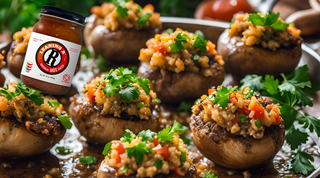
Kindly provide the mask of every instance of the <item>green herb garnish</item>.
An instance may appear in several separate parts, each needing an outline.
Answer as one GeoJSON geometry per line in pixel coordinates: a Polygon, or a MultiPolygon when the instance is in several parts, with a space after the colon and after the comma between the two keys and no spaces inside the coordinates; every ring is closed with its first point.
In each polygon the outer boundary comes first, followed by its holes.
{"type": "Polygon", "coordinates": [[[110,2],[115,4],[117,7],[116,6],[116,11],[118,14],[118,18],[120,19],[125,17],[129,14],[127,12],[128,10],[125,6],[124,8],[124,3],[131,1],[129,0],[111,0],[110,2]]]}
{"type": "Polygon", "coordinates": [[[142,141],[152,141],[154,140],[155,132],[152,132],[152,131],[148,129],[149,130],[144,130],[139,133],[138,136],[139,137],[143,138],[142,139],[142,141]]]}
{"type": "Polygon", "coordinates": [[[199,55],[195,55],[193,58],[194,60],[198,60],[199,59],[199,55]]]}
{"type": "Polygon", "coordinates": [[[160,102],[162,101],[158,98],[153,99],[156,101],[157,101],[158,104],[162,103],[160,102]]]}
{"type": "Polygon", "coordinates": [[[129,157],[135,156],[134,157],[135,159],[138,164],[141,164],[143,161],[144,155],[152,153],[152,150],[151,149],[146,147],[146,142],[143,141],[141,142],[137,145],[133,147],[129,148],[125,148],[125,150],[126,150],[129,157]]]}
{"type": "Polygon", "coordinates": [[[179,123],[178,121],[174,120],[174,123],[171,129],[171,132],[178,133],[183,133],[187,131],[188,129],[189,128],[179,123]]]}
{"type": "Polygon", "coordinates": [[[170,46],[170,47],[173,52],[177,52],[183,49],[184,49],[184,47],[182,43],[186,44],[188,39],[189,41],[190,39],[187,35],[183,34],[181,32],[179,33],[178,34],[175,39],[174,38],[175,43],[172,43],[170,46]]]}
{"type": "Polygon", "coordinates": [[[181,152],[180,160],[182,163],[186,161],[186,152],[181,152]]]}
{"type": "Polygon", "coordinates": [[[166,128],[159,132],[158,133],[157,137],[159,142],[172,142],[174,132],[175,133],[183,133],[189,128],[185,126],[184,126],[178,122],[179,121],[174,120],[174,123],[171,129],[169,128],[171,127],[166,127],[166,128]]]}
{"type": "Polygon", "coordinates": [[[165,31],[165,32],[169,34],[173,33],[174,32],[173,29],[169,28],[165,31]]]}
{"type": "Polygon", "coordinates": [[[71,121],[70,122],[70,117],[66,114],[67,115],[62,115],[58,116],[59,119],[62,124],[65,128],[70,129],[72,126],[73,125],[71,121]]]}
{"type": "Polygon", "coordinates": [[[58,101],[50,100],[49,99],[48,104],[53,108],[57,108],[61,105],[60,104],[58,101]]]}
{"type": "Polygon", "coordinates": [[[192,138],[191,137],[187,137],[187,136],[183,134],[183,135],[180,136],[180,137],[183,141],[185,145],[191,145],[192,141],[192,138]]]}
{"type": "Polygon", "coordinates": [[[102,154],[106,156],[107,154],[108,156],[108,154],[112,149],[111,150],[112,141],[110,141],[110,142],[106,144],[102,153],[102,154]]]}
{"type": "Polygon", "coordinates": [[[123,173],[123,174],[128,172],[128,167],[127,166],[125,167],[119,171],[121,172],[119,173],[123,173]]]}
{"type": "Polygon", "coordinates": [[[192,105],[190,104],[188,104],[183,101],[182,101],[179,106],[178,110],[181,111],[186,111],[186,112],[191,110],[192,105]]]}
{"type": "Polygon", "coordinates": [[[230,102],[229,99],[229,94],[238,88],[236,87],[238,86],[232,87],[234,88],[229,88],[229,89],[222,85],[221,85],[220,89],[216,90],[216,94],[209,95],[209,100],[213,101],[215,105],[216,104],[219,104],[221,108],[226,108],[229,102],[230,102]]]}
{"type": "Polygon", "coordinates": [[[305,175],[308,175],[308,172],[315,170],[315,169],[311,163],[309,162],[312,161],[312,162],[314,161],[314,157],[307,153],[300,150],[298,150],[297,154],[296,154],[291,163],[292,163],[292,168],[294,172],[301,173],[305,175]]]}
{"type": "Polygon", "coordinates": [[[256,119],[255,121],[255,125],[256,124],[258,128],[261,128],[262,124],[261,124],[260,120],[256,119]]]}
{"type": "Polygon", "coordinates": [[[203,178],[218,178],[217,175],[216,177],[214,173],[210,173],[212,172],[210,171],[205,173],[203,178]]]}
{"type": "Polygon", "coordinates": [[[146,13],[142,15],[138,20],[139,27],[142,28],[145,26],[148,20],[152,15],[151,13],[146,13]]]}
{"type": "Polygon", "coordinates": [[[96,165],[96,158],[92,156],[83,156],[79,158],[79,162],[86,165],[96,165]]]}
{"type": "Polygon", "coordinates": [[[122,138],[119,139],[124,142],[127,142],[132,143],[130,142],[134,139],[135,135],[132,133],[133,132],[128,129],[126,129],[124,133],[122,138]]]}
{"type": "Polygon", "coordinates": [[[203,53],[206,53],[207,52],[206,43],[207,45],[207,40],[204,39],[203,36],[202,36],[198,34],[194,36],[195,40],[192,46],[195,47],[199,47],[203,53]]]}
{"type": "Polygon", "coordinates": [[[145,105],[141,102],[137,104],[137,107],[140,108],[144,106],[145,105]]]}
{"type": "Polygon", "coordinates": [[[61,146],[57,147],[56,146],[55,151],[58,153],[56,154],[63,155],[67,155],[72,153],[73,152],[70,148],[61,146]]]}
{"type": "Polygon", "coordinates": [[[250,13],[252,14],[249,14],[248,22],[249,21],[253,24],[259,26],[270,26],[276,30],[281,31],[285,31],[286,29],[289,25],[289,23],[283,23],[279,18],[280,13],[279,12],[277,13],[269,13],[265,16],[267,17],[263,17],[258,13],[254,14],[250,13]]]}
{"type": "Polygon", "coordinates": [[[160,159],[159,159],[155,162],[155,166],[157,169],[158,170],[162,169],[163,163],[164,162],[160,159]]]}
{"type": "Polygon", "coordinates": [[[239,115],[239,118],[242,123],[246,123],[248,119],[249,116],[245,115],[239,115]]]}

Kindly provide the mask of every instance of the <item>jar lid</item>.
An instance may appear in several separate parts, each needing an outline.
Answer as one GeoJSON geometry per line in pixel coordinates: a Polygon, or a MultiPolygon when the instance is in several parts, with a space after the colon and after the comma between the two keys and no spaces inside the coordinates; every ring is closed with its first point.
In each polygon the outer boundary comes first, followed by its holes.
{"type": "Polygon", "coordinates": [[[42,14],[46,14],[56,16],[68,20],[79,23],[82,25],[84,24],[85,18],[83,15],[67,10],[59,8],[53,6],[43,5],[41,11],[42,14]]]}

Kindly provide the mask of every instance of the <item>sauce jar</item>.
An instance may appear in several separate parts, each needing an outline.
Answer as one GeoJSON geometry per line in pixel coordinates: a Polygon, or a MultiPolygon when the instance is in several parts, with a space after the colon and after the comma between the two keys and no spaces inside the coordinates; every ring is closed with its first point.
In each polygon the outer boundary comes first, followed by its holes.
{"type": "Polygon", "coordinates": [[[21,79],[24,84],[29,87],[43,92],[58,95],[64,94],[70,89],[72,80],[76,67],[80,65],[79,57],[81,52],[82,38],[82,31],[84,24],[85,17],[79,14],[66,10],[50,6],[43,6],[40,15],[40,20],[35,25],[29,41],[28,47],[21,72],[21,79]]]}

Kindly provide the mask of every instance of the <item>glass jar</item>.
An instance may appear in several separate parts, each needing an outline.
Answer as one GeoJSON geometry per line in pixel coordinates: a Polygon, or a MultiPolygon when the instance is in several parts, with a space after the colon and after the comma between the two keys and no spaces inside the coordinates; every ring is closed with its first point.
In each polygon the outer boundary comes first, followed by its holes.
{"type": "Polygon", "coordinates": [[[29,41],[28,47],[21,72],[21,79],[24,84],[29,87],[43,92],[58,95],[65,94],[70,89],[72,80],[76,67],[80,65],[80,57],[82,41],[82,31],[84,24],[85,17],[79,14],[66,10],[50,6],[43,6],[40,15],[40,20],[35,25],[29,41]]]}

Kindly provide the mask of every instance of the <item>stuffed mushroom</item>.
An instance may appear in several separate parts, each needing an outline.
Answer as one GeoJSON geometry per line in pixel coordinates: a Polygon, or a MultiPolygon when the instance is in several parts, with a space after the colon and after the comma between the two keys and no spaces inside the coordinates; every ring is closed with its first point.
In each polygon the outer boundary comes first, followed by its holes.
{"type": "Polygon", "coordinates": [[[70,99],[71,103],[69,109],[69,113],[79,131],[87,140],[91,142],[104,144],[112,140],[120,139],[126,129],[130,129],[136,134],[143,130],[148,129],[156,132],[160,127],[158,113],[158,103],[161,101],[156,97],[156,93],[150,90],[150,81],[136,76],[131,70],[122,67],[115,70],[111,70],[108,74],[101,77],[96,78],[84,86],[82,95],[76,95],[70,99]]]}
{"type": "Polygon", "coordinates": [[[96,56],[102,55],[104,58],[114,62],[122,63],[127,62],[136,62],[136,60],[139,55],[139,50],[145,46],[145,42],[161,30],[162,26],[160,19],[160,14],[154,12],[154,8],[150,3],[143,8],[132,1],[118,3],[117,1],[111,1],[116,3],[104,3],[100,6],[95,6],[91,8],[91,12],[94,14],[93,21],[86,24],[84,31],[84,35],[85,43],[88,48],[93,50],[96,56]]]}
{"type": "Polygon", "coordinates": [[[225,62],[226,71],[238,77],[242,77],[248,74],[255,74],[262,75],[269,74],[278,76],[282,73],[289,73],[294,70],[298,63],[302,54],[301,44],[303,39],[300,36],[301,31],[293,26],[295,25],[286,23],[279,17],[279,14],[270,13],[266,15],[260,14],[234,14],[234,20],[229,27],[219,38],[217,52],[222,55],[225,62]]]}
{"type": "Polygon", "coordinates": [[[19,81],[18,83],[9,83],[7,88],[0,88],[0,158],[18,158],[29,157],[40,154],[48,150],[61,140],[66,131],[65,126],[67,127],[72,126],[71,122],[68,120],[68,116],[64,110],[62,105],[55,99],[48,96],[44,96],[38,91],[29,88],[19,81]]]}
{"type": "Polygon", "coordinates": [[[193,133],[193,140],[198,149],[209,159],[218,164],[224,167],[232,169],[247,169],[265,165],[271,161],[283,145],[285,136],[284,122],[280,115],[279,104],[274,104],[270,98],[261,96],[255,93],[247,87],[240,91],[235,88],[227,88],[222,86],[216,90],[214,89],[209,89],[209,96],[203,95],[200,101],[195,104],[192,108],[192,113],[190,126],[193,133]]]}
{"type": "Polygon", "coordinates": [[[4,75],[1,73],[1,70],[6,64],[5,60],[4,62],[4,57],[1,53],[0,56],[0,87],[2,87],[4,85],[5,79],[4,75]]]}
{"type": "Polygon", "coordinates": [[[215,46],[211,41],[207,41],[199,34],[193,34],[178,28],[175,32],[168,34],[167,32],[155,35],[155,37],[150,39],[146,42],[147,48],[141,49],[139,59],[141,62],[138,72],[138,76],[148,78],[151,82],[151,87],[162,101],[170,103],[178,103],[184,100],[191,99],[195,99],[206,92],[207,88],[220,85],[224,79],[224,70],[223,66],[224,62],[221,56],[216,54],[215,46]]]}
{"type": "Polygon", "coordinates": [[[182,139],[180,139],[179,134],[184,128],[187,129],[187,127],[181,126],[176,120],[172,128],[168,127],[157,133],[152,132],[148,130],[141,131],[138,135],[134,135],[131,131],[127,130],[126,132],[120,140],[115,140],[107,144],[104,149],[103,154],[106,155],[100,166],[97,176],[99,178],[103,178],[119,176],[146,177],[165,177],[170,174],[176,177],[184,177],[188,174],[192,175],[192,171],[193,163],[189,153],[182,139]]]}

